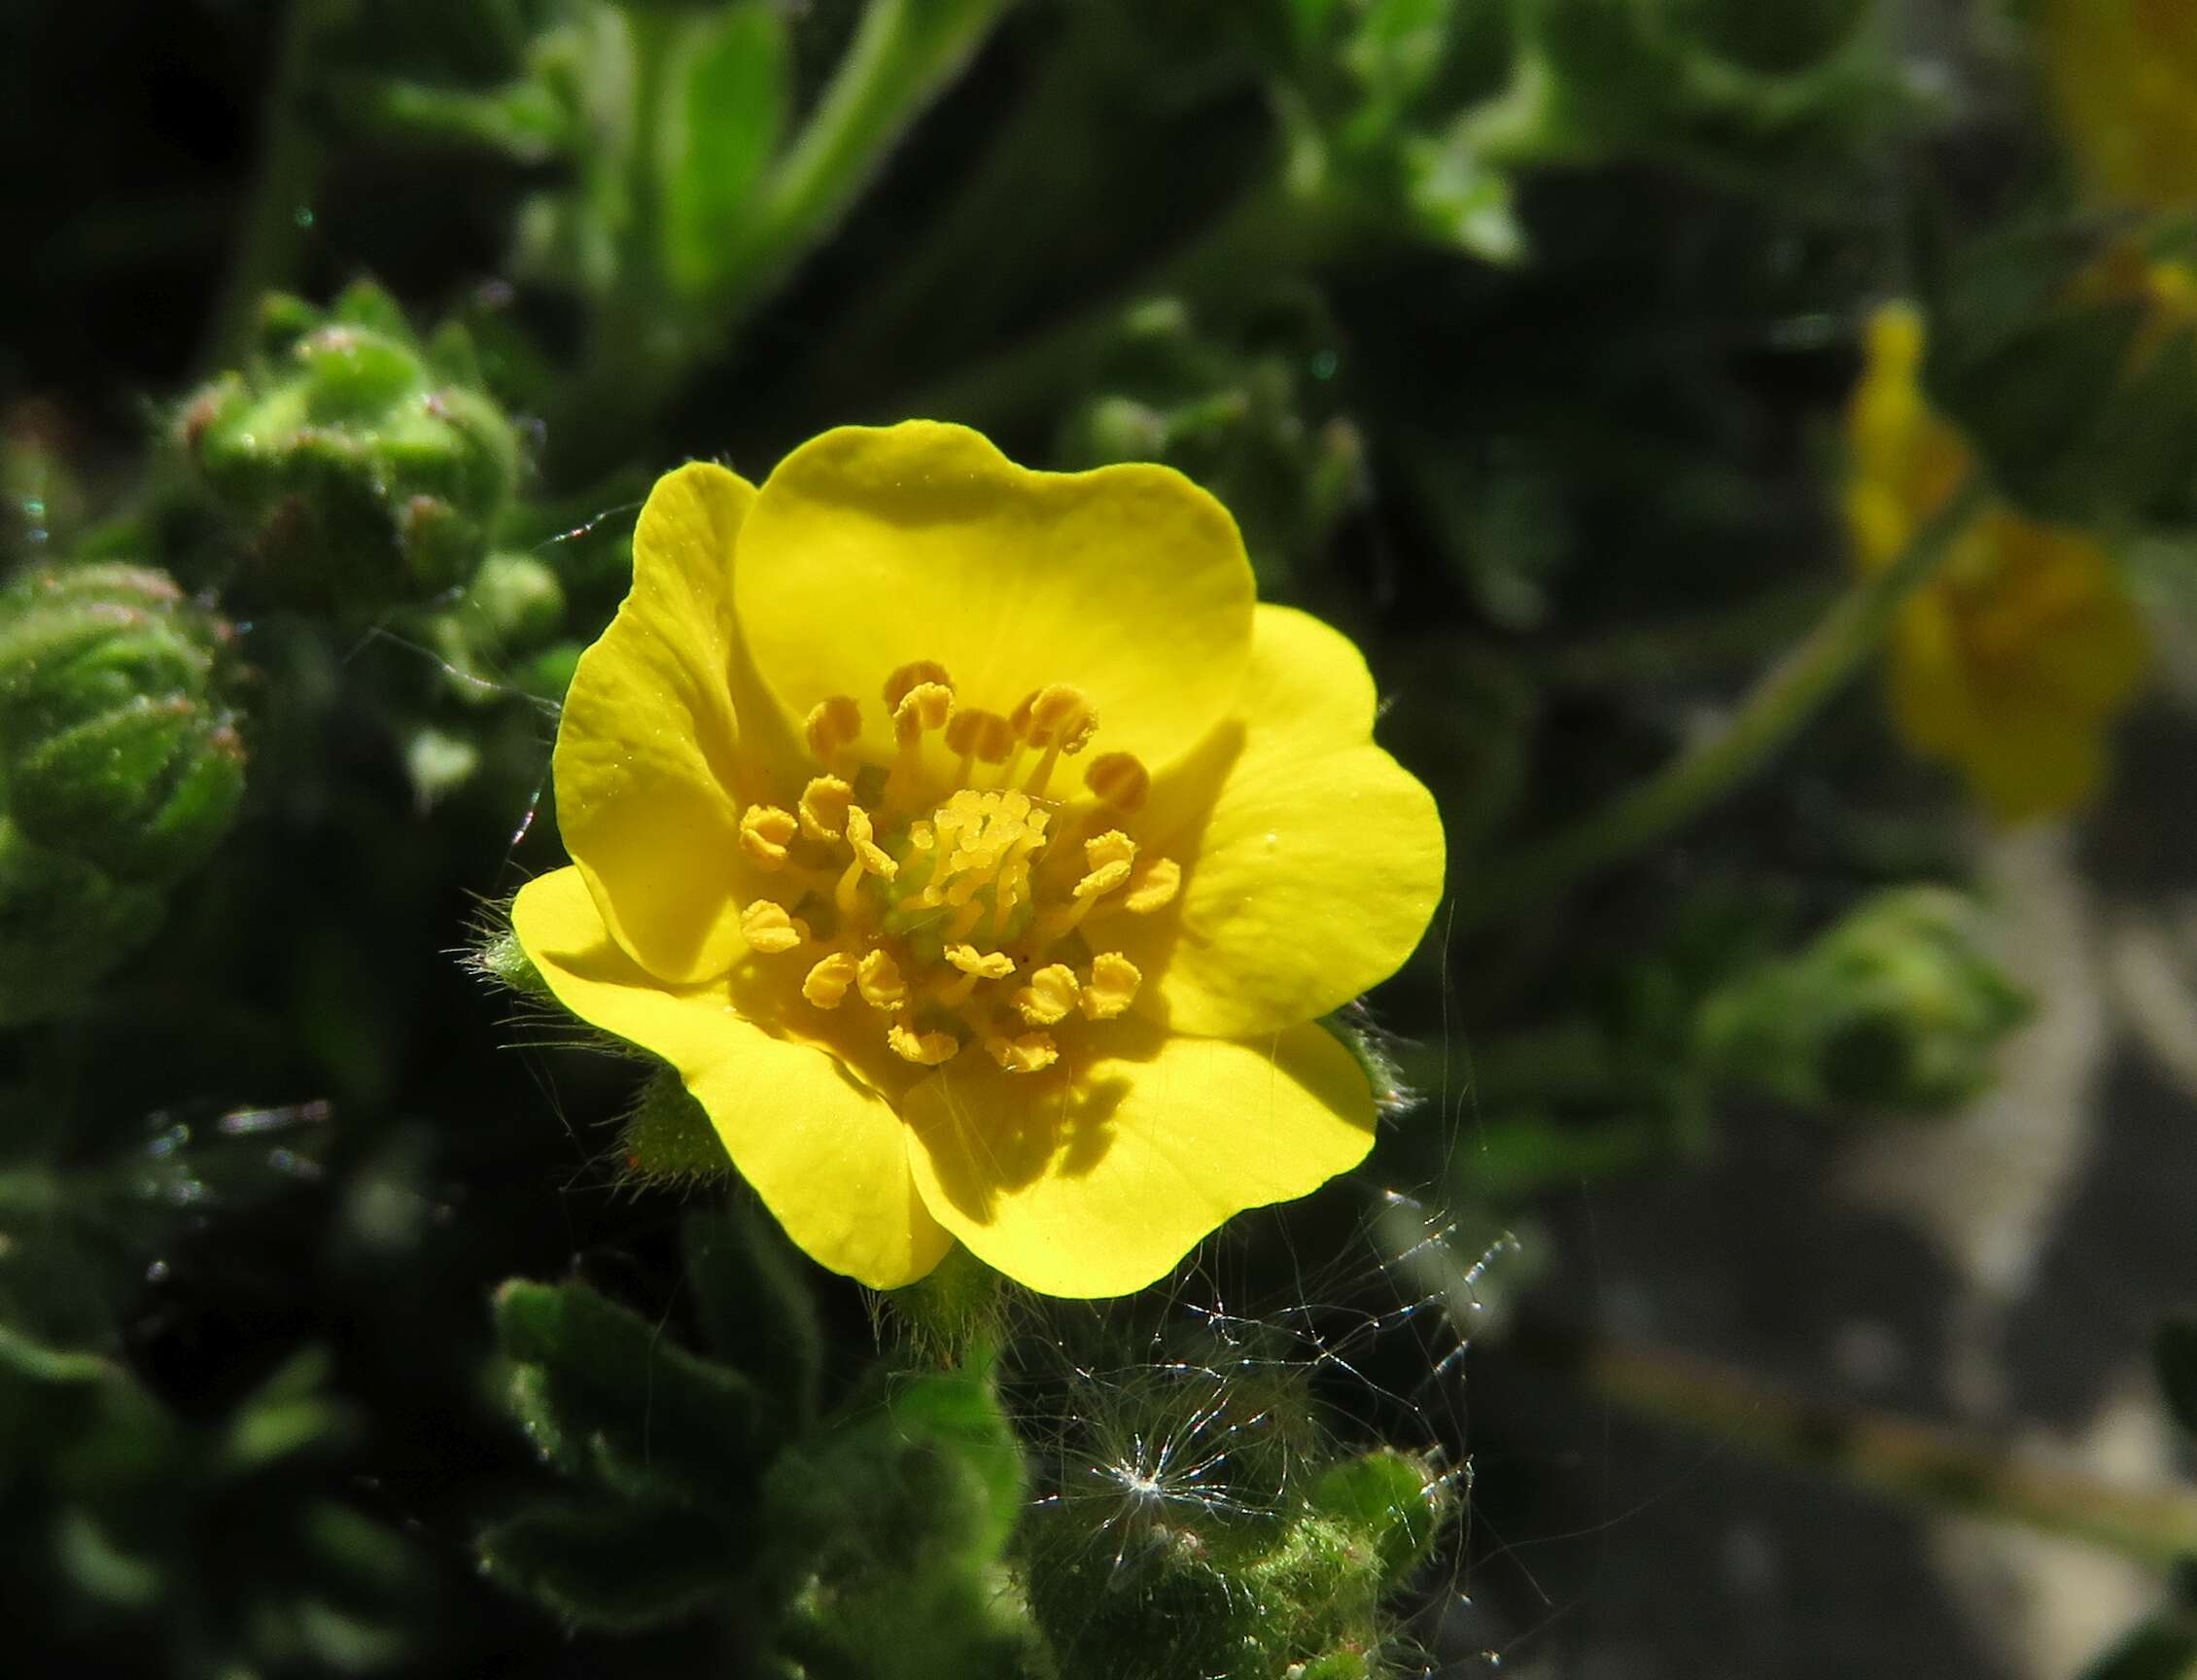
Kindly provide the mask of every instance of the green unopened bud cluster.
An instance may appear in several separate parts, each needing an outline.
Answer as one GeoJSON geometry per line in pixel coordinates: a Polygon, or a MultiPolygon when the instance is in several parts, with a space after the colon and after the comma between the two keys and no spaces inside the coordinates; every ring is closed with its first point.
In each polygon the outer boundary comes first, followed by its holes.
{"type": "Polygon", "coordinates": [[[1720,1078],[1809,1107],[1933,1111],[1955,1105],[1988,1086],[1997,1046],[2030,1014],[2029,998],[1983,947],[1976,905],[1958,892],[1934,886],[1889,891],[1869,898],[1795,956],[1759,966],[1712,997],[1703,1007],[1698,1026],[1705,1061],[1720,1078]]]}
{"type": "Polygon", "coordinates": [[[272,298],[262,311],[262,348],[243,370],[225,375],[185,402],[173,425],[175,445],[239,535],[251,562],[253,584],[275,601],[326,610],[367,612],[433,597],[466,582],[488,551],[496,522],[514,490],[520,453],[511,422],[480,386],[469,344],[447,336],[423,346],[385,293],[361,284],[324,314],[294,298],[272,298]]]}
{"type": "Polygon", "coordinates": [[[1388,1447],[1340,1458],[1315,1450],[1310,1397],[1297,1376],[1186,1380],[1156,1373],[1102,1397],[1105,1423],[1062,1465],[1059,1485],[1027,1522],[1023,1560],[1030,1605],[1066,1680],[1171,1680],[1187,1674],[1226,1674],[1238,1680],[1373,1680],[1393,1672],[1393,1601],[1432,1553],[1452,1506],[1450,1483],[1420,1459],[1388,1447]]]}
{"type": "Polygon", "coordinates": [[[224,620],[186,599],[167,575],[145,567],[108,563],[36,569],[0,590],[0,1021],[17,1021],[53,1011],[120,962],[156,930],[166,886],[203,861],[231,823],[243,788],[245,753],[230,702],[232,631],[224,620]]]}

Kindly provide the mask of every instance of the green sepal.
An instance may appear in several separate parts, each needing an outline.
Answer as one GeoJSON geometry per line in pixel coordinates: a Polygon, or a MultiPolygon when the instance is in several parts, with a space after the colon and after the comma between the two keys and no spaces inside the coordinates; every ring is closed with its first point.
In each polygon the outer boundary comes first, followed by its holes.
{"type": "Polygon", "coordinates": [[[644,1085],[625,1123],[622,1138],[625,1172],[641,1182],[675,1187],[732,1179],[732,1162],[701,1103],[688,1093],[675,1069],[659,1066],[644,1085]]]}
{"type": "Polygon", "coordinates": [[[689,1352],[654,1324],[577,1282],[550,1285],[512,1279],[497,1292],[494,1316],[506,1356],[541,1371],[537,1396],[558,1445],[580,1442],[598,1475],[629,1494],[657,1496],[673,1503],[740,1509],[761,1475],[769,1432],[765,1401],[749,1378],[689,1352]]]}
{"type": "Polygon", "coordinates": [[[1003,1277],[957,1242],[931,1271],[908,1285],[885,1292],[882,1299],[891,1318],[927,1363],[944,1367],[961,1364],[976,1350],[995,1343],[1003,1318],[1007,1284],[1003,1277]]]}
{"type": "Polygon", "coordinates": [[[475,1544],[482,1572],[508,1590],[536,1600],[574,1626],[622,1631],[658,1626],[691,1617],[724,1594],[741,1574],[747,1549],[736,1530],[702,1513],[651,1504],[632,1505],[608,1502],[546,1501],[483,1530],[475,1544]]]}

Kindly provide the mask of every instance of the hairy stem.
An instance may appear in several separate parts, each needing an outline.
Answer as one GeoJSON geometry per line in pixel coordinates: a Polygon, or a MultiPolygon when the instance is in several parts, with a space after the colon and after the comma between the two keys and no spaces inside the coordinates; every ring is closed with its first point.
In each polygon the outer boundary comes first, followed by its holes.
{"type": "Polygon", "coordinates": [[[1587,1354],[1582,1372],[1592,1388],[1637,1415],[1704,1433],[1774,1461],[1824,1470],[1852,1485],[1931,1509],[1985,1518],[2088,1542],[2148,1566],[2165,1567],[2197,1550],[2197,1492],[2113,1484],[2018,1451],[1970,1431],[1889,1414],[1825,1404],[1730,1369],[1666,1349],[1617,1344],[1587,1354]]]}
{"type": "Polygon", "coordinates": [[[1987,497],[1983,482],[1971,478],[1887,569],[1863,579],[1842,596],[1807,636],[1759,682],[1714,736],[1606,804],[1507,859],[1497,859],[1482,875],[1472,899],[1459,907],[1458,924],[1478,925],[1546,901],[1679,831],[1768,763],[1877,648],[1899,607],[1938,571],[1987,497]]]}

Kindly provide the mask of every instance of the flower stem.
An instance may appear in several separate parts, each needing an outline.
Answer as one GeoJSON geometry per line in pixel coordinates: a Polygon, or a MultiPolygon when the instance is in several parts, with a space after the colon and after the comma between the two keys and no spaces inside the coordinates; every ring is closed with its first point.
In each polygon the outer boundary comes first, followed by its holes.
{"type": "Polygon", "coordinates": [[[871,0],[845,56],[797,140],[775,170],[761,215],[762,229],[755,260],[744,271],[735,302],[745,302],[800,256],[844,214],[904,128],[955,74],[1014,0],[871,0]]]}
{"type": "Polygon", "coordinates": [[[246,350],[261,298],[270,290],[294,282],[311,221],[309,203],[320,178],[323,149],[305,109],[317,36],[326,21],[326,0],[291,0],[284,13],[276,62],[262,112],[260,159],[238,251],[214,314],[208,351],[215,365],[232,365],[246,350]]]}
{"type": "Polygon", "coordinates": [[[1846,682],[1879,645],[1898,608],[1939,570],[1987,497],[1986,485],[1972,477],[1888,568],[1861,580],[1841,597],[1800,643],[1758,682],[1716,735],[1601,807],[1484,871],[1456,921],[1474,927],[1546,901],[1673,834],[1763,767],[1846,682]]]}
{"type": "Polygon", "coordinates": [[[1614,1344],[1586,1354],[1582,1373],[1591,1388],[1639,1416],[1705,1433],[1772,1461],[1826,1470],[1851,1485],[1932,1509],[1981,1517],[2084,1541],[2145,1565],[2163,1568],[2197,1550],[2197,1492],[2113,1484],[2012,1449],[1970,1431],[1880,1412],[1828,1405],[1725,1367],[1663,1348],[1614,1344]]]}
{"type": "Polygon", "coordinates": [[[761,195],[752,229],[721,284],[699,303],[671,298],[658,266],[653,184],[638,179],[654,164],[653,103],[660,99],[667,30],[653,19],[637,37],[635,202],[645,210],[625,228],[621,281],[596,320],[587,362],[550,430],[568,475],[584,478],[623,458],[648,421],[700,361],[715,352],[852,206],[900,136],[953,77],[1015,0],[871,0],[844,56],[798,136],[777,163],[761,195]]]}

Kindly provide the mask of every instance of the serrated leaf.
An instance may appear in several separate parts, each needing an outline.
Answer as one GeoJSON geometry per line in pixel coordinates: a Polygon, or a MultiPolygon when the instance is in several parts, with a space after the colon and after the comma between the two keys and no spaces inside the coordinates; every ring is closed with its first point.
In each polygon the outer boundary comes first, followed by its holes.
{"type": "Polygon", "coordinates": [[[665,1506],[545,1503],[485,1530],[475,1544],[483,1571],[508,1590],[533,1598],[578,1627],[627,1630],[662,1625],[699,1612],[739,1579],[742,1549],[727,1530],[698,1513],[665,1506]]]}
{"type": "Polygon", "coordinates": [[[551,1442],[582,1443],[598,1468],[621,1488],[686,1501],[739,1504],[762,1473],[770,1432],[761,1396],[746,1376],[688,1352],[654,1324],[578,1283],[552,1285],[513,1280],[496,1298],[497,1332],[509,1358],[540,1368],[542,1382],[520,1396],[533,1411],[520,1416],[531,1426],[546,1425],[551,1442]]]}
{"type": "Polygon", "coordinates": [[[680,39],[663,114],[658,162],[662,184],[664,265],[676,287],[689,297],[706,296],[731,275],[752,231],[753,213],[759,190],[785,127],[789,100],[791,60],[785,21],[771,0],[749,0],[714,16],[699,16],[689,22],[680,39]]]}

